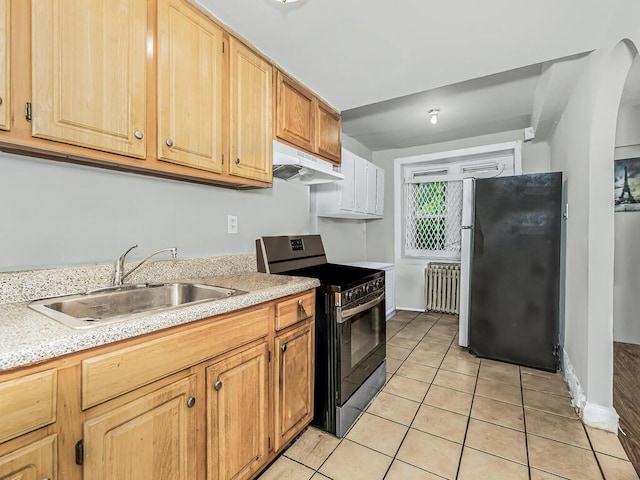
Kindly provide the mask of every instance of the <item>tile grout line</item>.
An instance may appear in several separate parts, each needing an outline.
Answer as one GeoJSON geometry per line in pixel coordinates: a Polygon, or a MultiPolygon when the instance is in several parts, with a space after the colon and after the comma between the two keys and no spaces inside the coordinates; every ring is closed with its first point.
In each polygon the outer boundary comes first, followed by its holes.
{"type": "MultiPolygon", "coordinates": [[[[397,449],[389,466],[385,472],[382,478],[384,479],[387,475],[397,457],[397,453],[398,454],[403,444],[420,409],[420,406],[424,403],[422,403],[434,383],[430,382],[421,402],[420,402],[412,419],[408,426],[407,425],[407,430],[399,444],[397,449]]],[[[411,351],[410,355],[420,343],[431,329],[439,322],[442,315],[440,315],[437,319],[422,336],[415,347],[411,351]]],[[[406,360],[405,358],[401,363],[393,374],[391,378],[393,378],[398,370],[402,367],[406,360]]],[[[417,318],[419,314],[410,321],[409,323],[413,322],[417,318]]],[[[437,369],[436,372],[437,375],[437,369]]],[[[435,374],[434,377],[435,380],[435,374]]]]}
{"type": "Polygon", "coordinates": [[[462,447],[460,455],[460,459],[459,459],[455,477],[457,479],[460,473],[461,466],[462,462],[462,457],[464,452],[471,416],[472,411],[475,400],[478,381],[479,380],[480,368],[482,364],[482,360],[478,365],[478,370],[477,372],[471,404],[469,409],[469,413],[467,417],[467,422],[463,439],[462,443],[462,447]]]}
{"type": "Polygon", "coordinates": [[[522,373],[521,368],[522,367],[518,366],[518,372],[520,388],[520,394],[522,405],[523,425],[524,429],[525,443],[525,448],[527,463],[528,476],[529,480],[533,479],[532,478],[530,458],[529,451],[528,439],[527,426],[525,407],[524,396],[524,388],[522,380],[522,373]]]}

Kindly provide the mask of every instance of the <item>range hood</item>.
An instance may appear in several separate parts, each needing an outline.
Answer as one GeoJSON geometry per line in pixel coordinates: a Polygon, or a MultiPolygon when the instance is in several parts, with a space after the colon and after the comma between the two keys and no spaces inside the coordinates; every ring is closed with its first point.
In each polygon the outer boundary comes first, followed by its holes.
{"type": "Polygon", "coordinates": [[[309,185],[334,182],[339,181],[344,179],[344,174],[334,171],[332,163],[320,159],[314,156],[298,150],[290,146],[274,140],[273,143],[273,177],[280,178],[297,184],[309,185]]]}

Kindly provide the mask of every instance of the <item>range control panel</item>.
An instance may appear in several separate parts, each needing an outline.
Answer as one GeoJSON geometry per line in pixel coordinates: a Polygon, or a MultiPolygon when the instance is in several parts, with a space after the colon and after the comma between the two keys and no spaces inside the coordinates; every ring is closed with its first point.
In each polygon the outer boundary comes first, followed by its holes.
{"type": "Polygon", "coordinates": [[[295,239],[291,239],[290,242],[291,247],[293,251],[300,251],[304,250],[304,244],[302,239],[301,238],[297,238],[295,239]]]}
{"type": "Polygon", "coordinates": [[[354,303],[361,303],[363,299],[369,300],[369,297],[374,297],[384,292],[385,286],[385,281],[384,277],[383,277],[369,281],[358,286],[342,292],[341,297],[341,305],[343,306],[354,303]]]}

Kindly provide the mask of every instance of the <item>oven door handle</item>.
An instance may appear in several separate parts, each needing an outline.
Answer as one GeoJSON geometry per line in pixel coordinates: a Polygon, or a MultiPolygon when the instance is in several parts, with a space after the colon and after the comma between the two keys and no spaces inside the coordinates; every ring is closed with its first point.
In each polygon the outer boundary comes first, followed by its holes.
{"type": "Polygon", "coordinates": [[[350,318],[378,304],[385,298],[385,293],[364,304],[343,311],[341,317],[339,318],[337,323],[344,323],[350,318]]]}

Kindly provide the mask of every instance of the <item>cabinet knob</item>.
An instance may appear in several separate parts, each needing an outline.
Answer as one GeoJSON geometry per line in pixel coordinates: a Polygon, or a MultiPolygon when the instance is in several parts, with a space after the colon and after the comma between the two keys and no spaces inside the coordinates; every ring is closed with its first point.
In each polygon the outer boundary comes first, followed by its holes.
{"type": "Polygon", "coordinates": [[[166,145],[169,147],[172,147],[174,144],[173,140],[170,138],[169,137],[166,141],[166,145]]]}
{"type": "Polygon", "coordinates": [[[287,348],[287,345],[285,344],[284,343],[281,347],[281,351],[284,352],[286,352],[287,348]]]}
{"type": "Polygon", "coordinates": [[[215,390],[220,390],[222,388],[223,384],[219,379],[214,385],[215,390]]]}
{"type": "Polygon", "coordinates": [[[144,138],[143,137],[143,132],[139,131],[141,130],[136,130],[134,133],[135,138],[140,139],[144,138]]]}
{"type": "MultiPolygon", "coordinates": [[[[3,99],[4,98],[0,97],[0,105],[4,104],[3,103],[3,99]]],[[[46,478],[45,480],[47,480],[46,478]]]]}
{"type": "Polygon", "coordinates": [[[236,164],[240,164],[240,159],[238,158],[236,158],[235,162],[236,164]]]}
{"type": "Polygon", "coordinates": [[[192,408],[195,404],[196,403],[196,399],[195,397],[191,397],[187,400],[187,404],[188,408],[192,408]]]}

